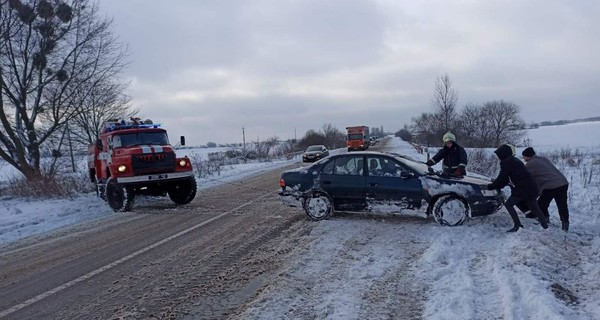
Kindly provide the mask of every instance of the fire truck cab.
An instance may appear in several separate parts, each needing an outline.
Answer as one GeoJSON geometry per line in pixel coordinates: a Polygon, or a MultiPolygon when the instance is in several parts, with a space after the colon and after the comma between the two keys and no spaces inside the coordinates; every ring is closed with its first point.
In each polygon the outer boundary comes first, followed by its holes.
{"type": "MultiPolygon", "coordinates": [[[[129,121],[114,119],[106,123],[95,144],[88,146],[88,160],[89,178],[95,185],[98,196],[107,202],[114,211],[130,211],[133,207],[136,194],[168,195],[171,200],[177,204],[186,204],[192,201],[196,195],[197,187],[191,163],[187,157],[177,158],[175,154],[175,149],[169,142],[166,130],[149,120],[142,121],[137,117],[129,121]]],[[[185,138],[181,137],[181,145],[185,145],[185,138]]]]}

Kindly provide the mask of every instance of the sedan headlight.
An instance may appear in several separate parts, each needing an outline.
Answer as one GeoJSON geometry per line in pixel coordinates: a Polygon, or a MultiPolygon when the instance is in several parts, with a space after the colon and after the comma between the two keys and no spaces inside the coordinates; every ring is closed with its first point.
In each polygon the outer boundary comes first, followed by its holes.
{"type": "Polygon", "coordinates": [[[181,167],[185,167],[187,165],[187,161],[183,159],[182,158],[179,162],[179,164],[181,167]]]}
{"type": "Polygon", "coordinates": [[[117,168],[118,172],[124,173],[122,172],[125,172],[127,168],[125,165],[121,165],[117,168]]]}

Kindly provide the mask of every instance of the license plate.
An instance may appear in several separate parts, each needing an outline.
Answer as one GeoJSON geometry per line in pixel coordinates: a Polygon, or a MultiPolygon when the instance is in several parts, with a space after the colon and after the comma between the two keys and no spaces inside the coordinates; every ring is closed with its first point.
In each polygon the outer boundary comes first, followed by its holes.
{"type": "Polygon", "coordinates": [[[150,175],[148,176],[148,180],[156,180],[167,179],[168,177],[168,175],[167,174],[163,174],[161,175],[150,175]]]}

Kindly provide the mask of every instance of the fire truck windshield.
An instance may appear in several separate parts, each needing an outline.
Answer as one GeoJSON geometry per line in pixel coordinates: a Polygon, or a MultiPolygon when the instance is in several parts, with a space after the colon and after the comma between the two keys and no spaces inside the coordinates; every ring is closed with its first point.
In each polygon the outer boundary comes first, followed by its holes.
{"type": "Polygon", "coordinates": [[[140,132],[142,133],[137,133],[121,134],[113,136],[113,146],[114,148],[131,146],[136,145],[165,145],[169,144],[166,132],[140,132]]]}
{"type": "Polygon", "coordinates": [[[348,140],[360,140],[364,138],[363,134],[348,134],[347,139],[348,140]]]}

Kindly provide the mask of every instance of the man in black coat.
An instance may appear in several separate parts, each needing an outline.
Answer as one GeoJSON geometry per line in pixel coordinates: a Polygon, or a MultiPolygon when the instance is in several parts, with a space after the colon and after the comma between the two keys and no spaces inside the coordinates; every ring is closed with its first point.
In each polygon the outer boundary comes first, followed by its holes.
{"type": "Polygon", "coordinates": [[[544,229],[548,228],[547,220],[537,204],[538,189],[536,183],[533,179],[523,163],[515,157],[514,147],[504,144],[494,151],[500,161],[500,171],[496,179],[490,184],[486,186],[488,190],[499,189],[511,184],[511,194],[504,204],[514,223],[514,227],[506,232],[514,232],[523,227],[520,221],[514,206],[523,201],[537,216],[540,223],[544,229]]]}
{"type": "Polygon", "coordinates": [[[443,137],[444,147],[437,152],[431,159],[426,162],[426,165],[430,166],[434,165],[443,159],[442,165],[444,173],[461,177],[466,174],[467,156],[465,149],[456,143],[455,135],[448,131],[443,137]]]}

